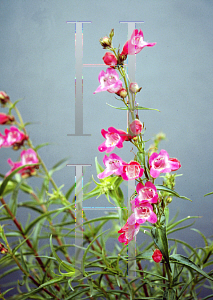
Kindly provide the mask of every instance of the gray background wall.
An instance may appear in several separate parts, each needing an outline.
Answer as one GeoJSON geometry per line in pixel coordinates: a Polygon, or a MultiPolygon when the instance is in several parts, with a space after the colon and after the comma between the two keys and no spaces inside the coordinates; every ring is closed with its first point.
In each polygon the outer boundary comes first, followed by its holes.
{"type": "MultiPolygon", "coordinates": [[[[69,156],[69,164],[93,164],[85,169],[84,184],[88,181],[93,173],[96,179],[94,159],[96,155],[101,164],[104,154],[99,152],[97,147],[104,141],[100,131],[111,126],[126,130],[126,113],[107,106],[106,102],[116,106],[118,101],[108,92],[93,94],[99,84],[98,77],[99,72],[107,67],[83,67],[84,111],[84,133],[90,133],[92,137],[68,137],[67,133],[75,133],[75,24],[66,24],[66,21],[93,21],[84,25],[84,32],[83,64],[103,64],[102,58],[105,52],[98,41],[114,27],[115,35],[113,42],[114,46],[123,45],[127,39],[127,24],[120,24],[119,21],[145,21],[145,23],[135,25],[144,32],[145,41],[157,42],[156,46],[144,49],[136,57],[136,80],[143,88],[137,99],[140,105],[160,109],[161,113],[150,111],[140,113],[140,120],[144,122],[147,129],[144,137],[146,141],[161,130],[166,133],[168,139],[161,144],[161,148],[167,150],[171,157],[178,157],[183,167],[177,172],[184,175],[177,179],[176,191],[192,199],[193,203],[175,198],[170,206],[172,217],[178,209],[181,217],[192,215],[202,216],[194,226],[208,236],[212,236],[212,212],[213,204],[211,195],[204,199],[203,195],[213,190],[212,174],[212,98],[213,52],[212,25],[213,1],[190,0],[186,1],[150,0],[130,1],[67,1],[39,1],[10,1],[0,0],[0,90],[6,91],[13,101],[24,98],[18,105],[25,122],[30,121],[35,122],[27,128],[34,145],[47,142],[52,145],[39,150],[40,154],[49,168],[62,158],[69,156]]],[[[59,186],[65,183],[64,192],[74,181],[74,168],[66,167],[53,176],[59,186]]],[[[1,156],[0,167],[1,174],[9,170],[7,162],[9,156],[14,161],[18,160],[18,152],[1,148],[0,152],[1,156]]],[[[182,233],[174,235],[196,246],[204,246],[197,233],[187,229],[182,233]]],[[[123,149],[113,151],[127,161],[132,159],[131,147],[127,143],[123,149]]],[[[111,206],[103,197],[98,199],[87,200],[86,206],[111,206]]],[[[88,217],[96,216],[97,212],[89,212],[88,217]]],[[[140,233],[141,242],[146,236],[140,233]]],[[[25,218],[23,211],[18,218],[25,218]]],[[[37,183],[32,177],[29,182],[37,183]]]]}

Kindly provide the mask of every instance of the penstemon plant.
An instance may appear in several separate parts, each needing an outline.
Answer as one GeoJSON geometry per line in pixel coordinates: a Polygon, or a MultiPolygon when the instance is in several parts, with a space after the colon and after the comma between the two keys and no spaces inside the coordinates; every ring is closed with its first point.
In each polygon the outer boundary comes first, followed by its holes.
{"type": "Polygon", "coordinates": [[[155,136],[154,143],[147,147],[144,139],[145,127],[139,118],[138,110],[157,110],[140,106],[136,101],[136,97],[142,88],[127,75],[125,62],[129,55],[136,55],[145,47],[153,47],[156,43],[145,43],[142,30],[134,30],[129,40],[125,43],[121,52],[119,48],[114,48],[112,42],[115,30],[111,29],[110,35],[100,39],[100,43],[107,51],[103,57],[103,61],[108,67],[106,71],[101,71],[98,78],[100,84],[94,93],[107,91],[116,95],[117,100],[123,102],[123,107],[111,107],[128,111],[128,132],[112,127],[100,130],[105,141],[97,148],[101,152],[107,152],[103,159],[104,168],[95,160],[99,182],[92,178],[97,186],[92,191],[87,192],[90,181],[83,188],[83,201],[104,194],[109,202],[117,208],[117,213],[107,212],[104,216],[88,220],[83,210],[84,228],[79,223],[75,215],[76,195],[72,195],[75,191],[75,183],[63,193],[63,186],[58,187],[52,176],[54,172],[59,171],[66,160],[64,159],[57,163],[49,171],[39,153],[39,149],[47,144],[34,146],[25,127],[31,123],[24,123],[17,107],[18,101],[12,103],[9,96],[4,92],[0,92],[0,100],[7,113],[0,113],[0,125],[11,125],[6,128],[4,134],[0,133],[0,148],[10,148],[21,151],[19,161],[14,162],[9,158],[8,163],[11,168],[5,175],[1,173],[0,198],[1,203],[0,226],[0,265],[1,269],[0,280],[7,278],[8,282],[0,285],[0,299],[144,299],[175,299],[198,299],[204,288],[208,291],[208,296],[202,299],[213,299],[213,271],[206,271],[212,264],[213,241],[207,238],[198,230],[194,229],[203,238],[205,246],[201,248],[194,248],[184,241],[168,237],[176,231],[182,230],[192,225],[178,226],[184,222],[198,217],[189,216],[177,221],[178,214],[173,219],[169,220],[169,205],[174,197],[192,201],[178,194],[175,190],[176,177],[181,176],[173,173],[182,167],[178,159],[170,157],[166,150],[159,150],[159,142],[165,138],[165,134],[160,133],[155,136]],[[84,251],[81,270],[76,267],[73,252],[79,245],[68,243],[75,235],[75,230],[80,227],[83,235],[83,244],[80,248],[84,251]],[[116,148],[123,148],[127,141],[135,146],[136,153],[131,161],[127,163],[119,156],[111,152],[116,148]],[[24,207],[38,213],[37,217],[29,219],[26,224],[22,224],[18,217],[18,209],[24,207]],[[122,182],[133,183],[135,192],[127,199],[128,207],[125,206],[125,198],[121,188],[122,182]],[[110,252],[106,250],[106,243],[110,237],[118,239],[114,249],[110,252]],[[30,183],[30,177],[35,177],[42,181],[41,188],[34,189],[30,183]],[[147,238],[141,245],[137,245],[136,236],[140,232],[146,234],[147,238]],[[113,227],[107,235],[103,228],[104,224],[113,221],[113,227]],[[20,202],[20,191],[27,195],[28,201],[20,202]],[[186,255],[178,254],[178,245],[182,245],[186,255]],[[131,244],[136,246],[135,255],[130,257],[131,244]],[[9,228],[8,222],[12,222],[16,228],[15,230],[9,228]],[[162,177],[162,184],[156,184],[155,180],[162,177]],[[128,270],[131,260],[136,263],[128,270]],[[21,276],[17,280],[17,270],[21,276]],[[129,277],[130,270],[134,275],[129,277]],[[13,116],[13,112],[17,114],[17,118],[13,116]],[[60,208],[55,208],[56,203],[60,208]],[[58,216],[60,221],[56,222],[58,216]]]}

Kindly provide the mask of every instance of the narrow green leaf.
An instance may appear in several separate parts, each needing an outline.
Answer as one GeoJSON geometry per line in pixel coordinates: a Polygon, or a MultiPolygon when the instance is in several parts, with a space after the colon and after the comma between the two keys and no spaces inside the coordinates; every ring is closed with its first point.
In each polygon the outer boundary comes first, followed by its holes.
{"type": "Polygon", "coordinates": [[[178,225],[187,220],[189,220],[193,218],[202,218],[199,216],[189,216],[176,222],[172,224],[167,227],[167,231],[169,231],[178,225]]]}
{"type": "Polygon", "coordinates": [[[177,218],[179,214],[179,210],[178,209],[174,217],[169,221],[168,226],[169,226],[174,223],[177,218]]]}
{"type": "Polygon", "coordinates": [[[212,192],[205,194],[204,197],[209,195],[213,194],[213,192],[212,192]]]}
{"type": "MultiPolygon", "coordinates": [[[[0,279],[10,274],[19,270],[19,267],[13,267],[13,268],[3,272],[4,273],[0,274],[0,279]]],[[[12,276],[14,276],[13,274],[12,276]]]]}
{"type": "Polygon", "coordinates": [[[97,157],[95,157],[95,162],[97,174],[99,174],[103,172],[104,170],[104,169],[98,162],[97,157]]]}
{"type": "Polygon", "coordinates": [[[75,268],[74,268],[68,263],[61,260],[55,251],[52,243],[52,234],[50,237],[50,244],[51,250],[54,256],[58,262],[59,263],[59,267],[63,266],[62,267],[69,273],[62,274],[64,275],[69,276],[71,276],[75,275],[75,268]]]}
{"type": "Polygon", "coordinates": [[[61,165],[70,158],[69,157],[62,159],[53,166],[49,172],[49,173],[51,177],[53,173],[63,168],[64,166],[65,165],[61,165]]]}
{"type": "Polygon", "coordinates": [[[93,295],[93,286],[92,279],[88,279],[89,284],[90,288],[90,297],[94,296],[93,295]]]}
{"type": "Polygon", "coordinates": [[[185,246],[191,250],[195,256],[199,261],[199,264],[201,264],[200,258],[198,254],[197,253],[194,248],[185,242],[181,240],[178,239],[168,238],[168,240],[176,242],[181,244],[185,246]]]}
{"type": "Polygon", "coordinates": [[[213,294],[212,294],[210,295],[209,295],[203,298],[202,300],[212,299],[211,298],[213,299],[213,294]]]}
{"type": "Polygon", "coordinates": [[[90,243],[84,253],[83,256],[82,264],[83,268],[83,273],[85,277],[85,262],[86,256],[89,250],[92,245],[96,240],[96,239],[108,231],[109,231],[109,229],[105,231],[96,236],[90,243]]]}
{"type": "Polygon", "coordinates": [[[12,109],[15,109],[13,108],[17,105],[16,104],[22,100],[24,99],[22,98],[21,98],[17,100],[12,104],[11,105],[8,112],[9,116],[11,113],[12,109]]]}
{"type": "MultiPolygon", "coordinates": [[[[14,289],[14,288],[14,287],[7,290],[2,293],[0,293],[0,297],[1,295],[4,296],[5,296],[5,294],[14,289]]],[[[3,298],[2,297],[2,299],[3,299],[3,298]]]]}
{"type": "Polygon", "coordinates": [[[168,244],[166,229],[166,226],[162,226],[160,227],[153,227],[151,231],[152,236],[156,245],[161,252],[165,260],[169,267],[169,268],[171,272],[171,268],[169,262],[168,244]]]}
{"type": "Polygon", "coordinates": [[[50,143],[46,142],[48,143],[43,143],[38,145],[35,147],[35,151],[36,151],[45,146],[50,145],[50,143]]]}
{"type": "Polygon", "coordinates": [[[66,209],[65,207],[60,209],[55,209],[55,210],[44,213],[35,219],[29,224],[27,228],[25,228],[25,235],[29,234],[28,233],[34,226],[35,225],[41,220],[48,217],[50,215],[54,213],[59,213],[57,212],[62,211],[66,209]]]}
{"type": "Polygon", "coordinates": [[[40,285],[38,288],[34,289],[28,293],[22,295],[22,300],[25,300],[29,298],[27,297],[33,294],[37,294],[41,289],[51,285],[54,285],[55,283],[59,283],[63,281],[67,281],[64,276],[60,276],[59,278],[55,278],[48,281],[40,285]]]}
{"type": "Polygon", "coordinates": [[[28,166],[32,166],[30,167],[37,165],[38,165],[38,163],[36,164],[27,164],[18,168],[12,172],[11,173],[11,174],[6,177],[3,181],[0,187],[0,196],[2,196],[5,189],[8,183],[17,172],[24,168],[28,166]]]}
{"type": "Polygon", "coordinates": [[[91,191],[90,192],[85,194],[83,192],[83,200],[86,200],[90,198],[95,197],[99,195],[100,195],[100,187],[98,186],[96,187],[91,191]]]}
{"type": "Polygon", "coordinates": [[[155,185],[157,189],[157,190],[167,192],[173,195],[174,196],[175,196],[182,199],[188,200],[192,202],[192,200],[184,196],[180,196],[177,192],[169,188],[162,185],[155,185]]]}
{"type": "MultiPolygon", "coordinates": [[[[133,110],[153,110],[161,112],[157,109],[149,108],[147,108],[139,106],[135,107],[134,106],[133,110]]],[[[116,107],[111,105],[107,103],[106,102],[107,105],[113,108],[123,110],[127,110],[130,108],[126,107],[116,107]]]]}
{"type": "Polygon", "coordinates": [[[198,229],[192,228],[190,229],[200,234],[202,237],[204,241],[206,247],[208,247],[208,242],[204,234],[199,231],[198,229]]]}
{"type": "Polygon", "coordinates": [[[23,252],[22,254],[22,250],[20,247],[21,260],[23,269],[29,274],[30,273],[27,265],[24,259],[23,252]]]}
{"type": "Polygon", "coordinates": [[[184,286],[185,287],[182,287],[181,291],[177,298],[177,300],[179,300],[182,296],[188,287],[192,282],[194,279],[195,278],[190,279],[184,286]]]}
{"type": "Polygon", "coordinates": [[[177,231],[182,230],[186,228],[191,227],[195,222],[194,220],[194,222],[188,225],[176,228],[172,230],[168,230],[167,233],[168,235],[177,231]]]}
{"type": "Polygon", "coordinates": [[[25,239],[16,246],[12,251],[13,255],[14,254],[19,250],[17,249],[20,249],[22,245],[27,241],[25,240],[29,239],[33,232],[27,237],[27,239],[25,239]]]}
{"type": "Polygon", "coordinates": [[[66,199],[68,200],[70,196],[75,188],[75,182],[66,193],[65,196],[66,199]]]}
{"type": "Polygon", "coordinates": [[[198,273],[199,273],[208,279],[212,281],[213,281],[213,277],[210,276],[195,264],[190,260],[186,257],[182,255],[178,254],[175,254],[170,256],[170,260],[171,262],[175,262],[185,266],[197,272],[198,273]]]}

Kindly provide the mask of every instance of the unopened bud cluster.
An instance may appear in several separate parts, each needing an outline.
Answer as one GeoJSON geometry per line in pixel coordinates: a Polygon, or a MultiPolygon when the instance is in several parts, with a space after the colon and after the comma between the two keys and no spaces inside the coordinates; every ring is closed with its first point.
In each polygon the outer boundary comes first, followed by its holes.
{"type": "Polygon", "coordinates": [[[111,48],[112,43],[112,39],[114,35],[114,29],[112,29],[109,35],[109,37],[107,36],[105,36],[99,40],[101,45],[104,49],[111,48]]]}

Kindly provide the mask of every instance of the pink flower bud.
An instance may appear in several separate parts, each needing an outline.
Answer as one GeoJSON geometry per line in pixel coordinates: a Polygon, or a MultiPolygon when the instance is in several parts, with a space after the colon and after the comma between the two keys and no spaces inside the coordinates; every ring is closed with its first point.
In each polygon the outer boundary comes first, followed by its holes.
{"type": "Polygon", "coordinates": [[[156,249],[153,254],[152,257],[155,262],[158,263],[162,260],[162,254],[160,250],[158,249],[156,249]]]}
{"type": "Polygon", "coordinates": [[[127,92],[125,88],[121,88],[116,94],[122,98],[125,98],[127,96],[127,92]]]}
{"type": "Polygon", "coordinates": [[[3,114],[5,113],[0,113],[0,125],[10,124],[14,121],[14,117],[9,115],[3,114]]]}
{"type": "Polygon", "coordinates": [[[9,103],[10,98],[9,97],[5,92],[1,91],[0,92],[0,101],[2,105],[5,105],[8,101],[9,103]]]}
{"type": "Polygon", "coordinates": [[[140,89],[137,83],[133,83],[133,81],[130,85],[129,89],[131,93],[136,93],[140,91],[140,89]]]}
{"type": "Polygon", "coordinates": [[[132,132],[132,133],[137,135],[140,134],[143,129],[143,124],[139,121],[141,120],[135,119],[130,125],[130,129],[132,132]]]}
{"type": "Polygon", "coordinates": [[[111,52],[106,52],[103,58],[103,60],[105,64],[110,66],[113,67],[116,65],[117,65],[117,60],[114,54],[110,53],[111,52]]]}

